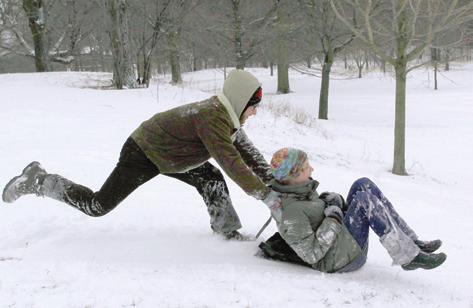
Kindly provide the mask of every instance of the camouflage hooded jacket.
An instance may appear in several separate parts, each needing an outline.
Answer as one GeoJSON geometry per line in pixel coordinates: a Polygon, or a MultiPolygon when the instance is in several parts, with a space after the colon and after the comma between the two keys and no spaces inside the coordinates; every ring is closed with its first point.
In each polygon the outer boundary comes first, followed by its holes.
{"type": "Polygon", "coordinates": [[[258,80],[249,73],[241,70],[234,70],[228,76],[224,83],[223,92],[206,100],[181,106],[155,115],[143,123],[130,135],[151,161],[159,168],[162,173],[181,173],[194,168],[204,163],[210,158],[214,158],[227,175],[234,181],[248,194],[258,199],[264,199],[268,193],[268,189],[263,181],[269,181],[271,177],[269,166],[260,153],[254,147],[240,127],[240,118],[247,103],[260,84],[258,80]]]}
{"type": "Polygon", "coordinates": [[[282,218],[278,223],[278,229],[281,236],[291,247],[303,261],[311,265],[315,269],[325,272],[335,272],[341,269],[352,261],[361,253],[361,249],[344,225],[331,218],[325,217],[324,212],[325,206],[325,202],[320,199],[316,190],[318,182],[314,180],[305,183],[296,185],[282,185],[272,180],[272,188],[277,191],[282,193],[282,218]]]}

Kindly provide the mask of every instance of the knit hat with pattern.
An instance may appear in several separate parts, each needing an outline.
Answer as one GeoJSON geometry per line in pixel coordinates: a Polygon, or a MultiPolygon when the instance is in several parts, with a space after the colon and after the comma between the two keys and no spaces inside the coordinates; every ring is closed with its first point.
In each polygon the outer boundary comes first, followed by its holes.
{"type": "Polygon", "coordinates": [[[292,148],[283,148],[274,153],[272,158],[271,163],[272,174],[276,180],[281,181],[286,181],[295,178],[300,175],[301,171],[302,171],[304,162],[307,160],[307,154],[303,151],[298,149],[292,148]]]}

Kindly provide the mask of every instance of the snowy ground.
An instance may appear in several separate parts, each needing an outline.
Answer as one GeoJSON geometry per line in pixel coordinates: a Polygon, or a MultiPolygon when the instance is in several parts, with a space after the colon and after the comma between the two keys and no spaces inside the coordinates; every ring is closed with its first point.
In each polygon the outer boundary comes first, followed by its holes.
{"type": "MultiPolygon", "coordinates": [[[[471,202],[471,188],[473,184],[473,66],[458,66],[441,76],[439,91],[432,91],[432,77],[428,71],[420,70],[410,75],[408,82],[406,165],[410,176],[400,177],[391,174],[393,144],[394,82],[391,76],[373,73],[362,79],[332,80],[328,121],[318,121],[302,116],[308,113],[315,114],[320,79],[291,72],[291,94],[276,95],[276,77],[270,77],[268,70],[251,70],[263,81],[265,106],[247,124],[247,133],[268,160],[274,151],[286,145],[306,149],[315,168],[313,176],[321,182],[319,191],[330,190],[345,193],[357,177],[368,176],[377,183],[415,230],[425,239],[441,238],[444,242],[442,250],[448,254],[447,262],[437,270],[407,272],[391,265],[389,257],[372,233],[368,263],[359,271],[347,274],[324,274],[302,267],[254,257],[259,242],[226,241],[210,231],[205,206],[194,189],[174,180],[160,176],[141,187],[110,214],[101,218],[91,218],[55,201],[28,196],[11,205],[0,202],[0,307],[358,307],[473,307],[473,287],[468,282],[472,275],[473,233],[471,202]],[[291,106],[290,116],[297,114],[307,125],[301,125],[284,116],[276,116],[272,110],[291,106]]],[[[159,88],[118,91],[97,89],[110,75],[94,73],[0,74],[0,184],[1,188],[30,161],[38,159],[50,173],[57,173],[97,190],[115,165],[122,144],[135,127],[155,113],[177,105],[205,98],[219,89],[224,79],[220,71],[211,70],[184,75],[185,85],[174,88],[161,79],[159,88]]],[[[268,216],[265,206],[247,196],[233,183],[229,182],[233,201],[242,220],[244,234],[255,234],[268,216]]],[[[272,224],[261,236],[267,239],[277,229],[272,224]]]]}

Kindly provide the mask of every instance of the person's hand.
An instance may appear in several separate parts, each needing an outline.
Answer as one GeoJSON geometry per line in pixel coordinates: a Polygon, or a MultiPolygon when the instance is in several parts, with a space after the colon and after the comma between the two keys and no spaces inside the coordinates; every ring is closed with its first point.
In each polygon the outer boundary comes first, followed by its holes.
{"type": "Polygon", "coordinates": [[[327,205],[328,206],[334,205],[339,207],[343,212],[347,210],[347,205],[342,195],[332,192],[323,192],[319,197],[319,199],[322,199],[327,205]]]}
{"type": "Polygon", "coordinates": [[[326,208],[325,207],[324,213],[326,217],[334,218],[336,220],[341,224],[343,224],[343,216],[344,216],[342,211],[341,208],[335,205],[331,205],[326,208]]]}
{"type": "Polygon", "coordinates": [[[281,198],[281,194],[280,193],[273,190],[273,189],[269,188],[270,190],[266,198],[262,200],[270,210],[272,215],[274,219],[278,222],[281,220],[282,212],[281,198]]]}

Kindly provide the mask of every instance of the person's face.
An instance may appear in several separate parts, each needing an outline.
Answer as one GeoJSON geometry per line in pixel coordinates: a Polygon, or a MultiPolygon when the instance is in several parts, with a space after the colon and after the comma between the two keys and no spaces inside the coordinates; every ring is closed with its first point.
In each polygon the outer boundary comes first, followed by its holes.
{"type": "Polygon", "coordinates": [[[310,164],[308,158],[304,163],[302,169],[302,170],[298,177],[295,178],[290,181],[292,185],[293,184],[298,184],[303,183],[309,181],[312,173],[314,169],[313,168],[310,164]]]}
{"type": "Polygon", "coordinates": [[[257,111],[257,106],[259,105],[252,105],[254,106],[249,106],[241,116],[240,119],[240,124],[244,124],[246,120],[250,117],[254,115],[256,115],[257,111]]]}

